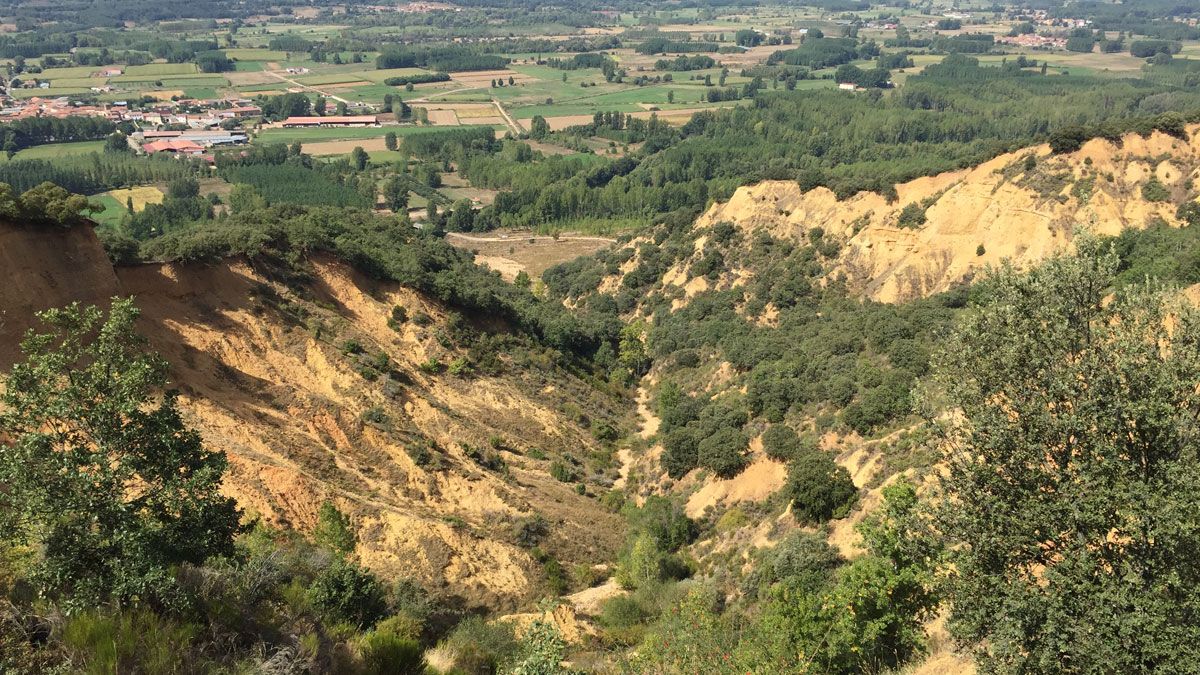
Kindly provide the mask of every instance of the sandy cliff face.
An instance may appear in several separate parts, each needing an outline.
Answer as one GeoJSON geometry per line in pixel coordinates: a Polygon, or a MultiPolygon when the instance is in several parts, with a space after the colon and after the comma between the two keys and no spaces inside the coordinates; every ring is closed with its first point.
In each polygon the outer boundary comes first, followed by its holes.
{"type": "Polygon", "coordinates": [[[34,321],[34,312],[66,304],[76,300],[100,305],[119,292],[117,279],[93,230],[85,227],[67,228],[34,226],[22,227],[0,224],[0,367],[7,367],[18,354],[18,345],[21,337],[34,321]]]}
{"type": "MultiPolygon", "coordinates": [[[[497,608],[516,607],[536,592],[543,574],[526,550],[512,543],[516,524],[539,513],[549,524],[550,535],[543,545],[566,565],[610,560],[621,540],[620,519],[546,474],[547,462],[525,456],[527,450],[587,452],[597,445],[588,433],[558,411],[566,402],[594,395],[584,383],[543,369],[508,368],[502,376],[465,378],[427,374],[418,366],[435,356],[447,364],[458,352],[439,338],[447,310],[397,285],[373,283],[332,258],[311,260],[312,280],[301,289],[283,287],[245,261],[236,260],[210,266],[143,265],[112,270],[90,231],[47,234],[0,224],[0,309],[10,318],[8,333],[29,326],[32,310],[76,300],[95,302],[116,295],[133,295],[143,313],[140,328],[171,365],[172,385],[182,390],[185,413],[210,446],[226,450],[232,465],[224,488],[248,511],[269,521],[305,530],[313,526],[319,503],[329,498],[351,516],[359,535],[358,553],[365,564],[389,578],[411,577],[446,595],[497,608]],[[492,436],[502,441],[506,470],[483,466],[468,448],[487,449],[492,436]],[[396,305],[431,316],[426,327],[409,320],[393,329],[387,321],[396,305]],[[388,373],[372,378],[361,373],[385,353],[388,373]],[[340,347],[348,339],[363,345],[363,355],[345,354],[340,347]]],[[[16,351],[6,338],[1,367],[8,367],[16,351]]]]}
{"type": "Polygon", "coordinates": [[[1083,229],[1110,236],[1130,227],[1140,228],[1157,219],[1177,226],[1176,205],[1192,195],[1191,183],[1200,173],[1200,127],[1190,128],[1191,142],[1156,133],[1147,138],[1130,134],[1119,144],[1095,139],[1073,153],[1055,157],[1045,145],[1003,155],[974,168],[920,179],[897,186],[898,199],[891,201],[869,192],[842,201],[822,187],[804,193],[792,182],[772,181],[739,189],[728,202],[715,205],[698,220],[699,228],[729,220],[744,230],[765,229],[778,236],[803,237],[815,226],[843,238],[845,242],[832,276],[844,276],[853,292],[884,302],[896,302],[944,291],[1005,259],[1024,267],[1070,245],[1072,238],[1083,229]],[[925,223],[906,226],[900,219],[902,210],[910,205],[924,212],[925,223]],[[1153,181],[1164,187],[1169,197],[1166,201],[1149,201],[1142,189],[1153,181]]]}

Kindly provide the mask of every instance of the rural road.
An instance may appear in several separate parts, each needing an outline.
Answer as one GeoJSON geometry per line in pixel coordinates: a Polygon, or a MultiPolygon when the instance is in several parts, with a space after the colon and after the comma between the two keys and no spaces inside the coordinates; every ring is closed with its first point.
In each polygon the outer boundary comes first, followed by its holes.
{"type": "Polygon", "coordinates": [[[524,129],[514,121],[503,107],[499,100],[492,98],[492,102],[506,122],[509,127],[515,135],[519,135],[524,132],[524,129]]]}
{"type": "Polygon", "coordinates": [[[276,71],[265,71],[269,74],[279,79],[296,87],[313,91],[328,99],[331,99],[345,104],[348,106],[355,105],[355,103],[344,98],[326,92],[311,86],[303,84],[291,78],[287,77],[276,71]]]}

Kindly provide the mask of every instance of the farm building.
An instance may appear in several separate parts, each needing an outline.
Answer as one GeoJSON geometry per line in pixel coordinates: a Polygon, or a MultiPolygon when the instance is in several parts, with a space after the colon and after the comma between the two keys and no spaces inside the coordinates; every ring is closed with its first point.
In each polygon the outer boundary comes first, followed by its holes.
{"type": "Polygon", "coordinates": [[[204,147],[199,144],[189,140],[175,139],[166,139],[149,142],[143,145],[142,150],[151,155],[162,152],[166,152],[175,154],[198,155],[203,153],[204,147]]]}

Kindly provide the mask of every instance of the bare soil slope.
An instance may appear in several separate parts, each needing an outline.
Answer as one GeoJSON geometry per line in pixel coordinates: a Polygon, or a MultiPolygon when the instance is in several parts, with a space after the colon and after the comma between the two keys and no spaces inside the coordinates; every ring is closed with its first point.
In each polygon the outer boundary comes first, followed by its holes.
{"type": "Polygon", "coordinates": [[[185,412],[209,445],[227,451],[232,464],[225,488],[246,510],[269,521],[306,530],[314,524],[319,503],[329,498],[351,517],[359,535],[359,558],[387,578],[410,577],[465,604],[515,609],[537,595],[544,573],[525,548],[514,544],[518,524],[539,514],[549,525],[545,548],[566,566],[611,560],[622,536],[619,518],[545,473],[549,462],[524,455],[536,447],[552,457],[565,450],[584,453],[597,448],[591,434],[558,411],[568,402],[593,402],[589,412],[596,419],[612,419],[618,405],[550,364],[507,364],[502,375],[464,377],[428,373],[419,366],[434,358],[449,364],[459,351],[443,337],[448,310],[394,284],[377,284],[329,257],[310,260],[311,280],[287,288],[242,259],[209,266],[152,264],[113,269],[87,228],[52,233],[0,224],[0,310],[7,316],[2,369],[17,355],[9,336],[30,325],[34,310],[78,300],[96,302],[115,295],[134,295],[143,313],[141,329],[171,364],[173,385],[182,390],[185,412]],[[388,326],[394,306],[432,319],[423,326],[412,320],[388,326]],[[344,353],[347,339],[362,345],[362,353],[344,353]],[[504,466],[486,458],[498,454],[504,466]]]}
{"type": "Polygon", "coordinates": [[[1080,230],[1113,236],[1128,227],[1142,228],[1157,218],[1177,226],[1176,206],[1189,195],[1191,183],[1200,173],[1200,127],[1190,127],[1190,141],[1155,133],[1147,138],[1130,133],[1119,143],[1096,139],[1070,154],[1052,155],[1045,145],[1003,155],[974,168],[942,174],[898,185],[894,202],[871,192],[840,201],[824,187],[804,192],[793,182],[771,181],[739,189],[728,202],[715,205],[696,223],[701,228],[727,220],[750,232],[760,227],[780,236],[802,237],[817,226],[845,241],[833,276],[844,276],[853,291],[878,301],[897,302],[944,291],[1005,259],[1026,267],[1067,246],[1080,230]],[[923,212],[924,223],[900,220],[906,206],[912,213],[923,212]],[[1165,189],[1164,201],[1148,199],[1155,183],[1165,189]]]}

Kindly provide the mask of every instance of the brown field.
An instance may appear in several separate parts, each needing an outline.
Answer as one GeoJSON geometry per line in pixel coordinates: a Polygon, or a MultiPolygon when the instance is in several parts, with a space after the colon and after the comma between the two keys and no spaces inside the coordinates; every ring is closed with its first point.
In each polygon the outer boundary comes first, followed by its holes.
{"type": "Polygon", "coordinates": [[[507,279],[511,280],[522,269],[533,279],[539,279],[544,271],[556,265],[594,252],[613,244],[614,240],[601,237],[589,237],[564,234],[557,239],[547,236],[534,236],[527,232],[497,231],[480,236],[449,232],[445,237],[450,244],[476,252],[476,261],[498,271],[507,279]]]}
{"type": "Polygon", "coordinates": [[[532,82],[538,80],[531,76],[511,70],[505,69],[503,70],[459,72],[450,74],[453,80],[464,84],[475,85],[481,85],[486,84],[493,79],[502,78],[506,80],[511,77],[517,82],[532,82]]]}
{"type": "Polygon", "coordinates": [[[505,124],[504,120],[499,116],[496,107],[489,103],[452,103],[431,102],[427,103],[413,104],[413,107],[420,107],[426,109],[429,121],[433,124],[439,126],[448,126],[464,124],[505,124]]]}
{"type": "Polygon", "coordinates": [[[475,119],[493,117],[499,117],[495,106],[491,105],[481,105],[473,108],[460,108],[455,111],[459,119],[475,119]]]}
{"type": "Polygon", "coordinates": [[[311,85],[314,89],[334,91],[340,91],[362,86],[368,86],[375,83],[363,80],[359,80],[357,81],[342,82],[325,85],[311,85]]]}
{"type": "Polygon", "coordinates": [[[427,109],[427,117],[430,123],[437,126],[458,125],[459,123],[458,116],[454,110],[434,109],[427,109]]]}
{"type": "Polygon", "coordinates": [[[315,156],[332,156],[349,154],[356,147],[361,147],[367,151],[386,151],[385,139],[382,135],[375,138],[367,138],[348,140],[309,142],[303,143],[303,149],[305,153],[315,156]]]}
{"type": "Polygon", "coordinates": [[[223,74],[230,82],[233,86],[246,86],[262,84],[268,84],[280,82],[278,78],[266,72],[228,72],[223,74]]]}
{"type": "Polygon", "coordinates": [[[157,90],[159,91],[148,90],[139,92],[141,95],[151,97],[161,101],[165,101],[169,100],[173,97],[184,97],[184,90],[157,90]]]}
{"type": "MultiPolygon", "coordinates": [[[[670,124],[683,125],[697,112],[715,109],[711,108],[693,108],[659,111],[640,111],[627,114],[638,119],[649,119],[652,115],[657,114],[659,119],[670,124]]],[[[547,117],[546,120],[552,130],[560,130],[568,127],[591,123],[593,115],[568,115],[547,117]]],[[[524,128],[528,130],[532,119],[516,120],[524,128]]]]}
{"type": "Polygon", "coordinates": [[[143,210],[147,204],[161,204],[164,199],[164,193],[156,186],[140,186],[136,187],[111,190],[107,194],[113,197],[117,202],[123,206],[127,204],[127,200],[132,201],[133,211],[138,212],[143,210]]]}
{"type": "Polygon", "coordinates": [[[495,198],[499,191],[485,188],[476,188],[467,186],[465,187],[444,187],[439,191],[452,200],[457,201],[463,199],[468,199],[477,205],[482,206],[488,206],[495,202],[495,198]]]}
{"type": "Polygon", "coordinates": [[[537,141],[525,141],[534,150],[542,153],[545,155],[564,155],[575,154],[575,150],[558,145],[537,141]]]}

